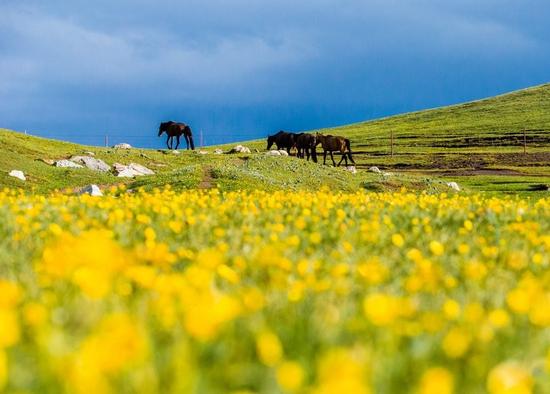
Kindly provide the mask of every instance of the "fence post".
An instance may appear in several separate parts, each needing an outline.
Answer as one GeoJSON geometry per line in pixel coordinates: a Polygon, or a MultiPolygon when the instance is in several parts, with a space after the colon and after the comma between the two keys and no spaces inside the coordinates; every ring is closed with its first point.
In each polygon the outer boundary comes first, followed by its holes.
{"type": "Polygon", "coordinates": [[[105,143],[105,147],[108,147],[109,145],[109,139],[108,135],[105,135],[104,141],[105,143]]]}
{"type": "Polygon", "coordinates": [[[393,159],[394,151],[394,141],[393,128],[390,133],[392,134],[390,134],[391,144],[391,156],[393,159]]]}
{"type": "Polygon", "coordinates": [[[526,151],[526,130],[524,127],[523,134],[523,140],[524,150],[524,154],[528,153],[526,151]]]}

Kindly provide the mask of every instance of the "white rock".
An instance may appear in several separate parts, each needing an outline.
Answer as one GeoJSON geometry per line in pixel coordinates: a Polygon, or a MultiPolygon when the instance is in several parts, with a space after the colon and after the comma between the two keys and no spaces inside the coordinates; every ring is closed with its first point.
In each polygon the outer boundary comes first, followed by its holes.
{"type": "Polygon", "coordinates": [[[130,149],[133,147],[130,144],[126,143],[121,143],[114,145],[113,148],[118,149],[130,149]]]}
{"type": "Polygon", "coordinates": [[[118,177],[130,177],[132,178],[136,176],[151,175],[155,173],[146,167],[136,163],[130,163],[129,165],[125,165],[118,163],[114,163],[113,166],[115,172],[118,177]]]}
{"type": "Polygon", "coordinates": [[[95,153],[90,151],[85,151],[84,154],[86,154],[88,156],[95,156],[95,153]]]}
{"type": "Polygon", "coordinates": [[[179,155],[182,153],[178,150],[171,150],[171,153],[175,155],[179,155]]]}
{"type": "Polygon", "coordinates": [[[93,157],[87,156],[74,156],[70,158],[70,161],[83,165],[88,168],[94,171],[106,172],[110,171],[110,166],[102,160],[93,157]]]}
{"type": "Polygon", "coordinates": [[[221,149],[215,149],[214,152],[214,154],[223,154],[223,150],[221,149]]]}
{"type": "Polygon", "coordinates": [[[374,166],[373,166],[369,168],[369,171],[372,172],[377,173],[381,173],[381,171],[378,167],[374,166]]]}
{"type": "Polygon", "coordinates": [[[196,151],[197,154],[205,155],[209,153],[208,151],[200,150],[196,151]]]}
{"type": "Polygon", "coordinates": [[[11,176],[19,179],[23,181],[26,181],[26,178],[23,172],[19,170],[12,170],[11,172],[10,170],[9,176],[11,176]]]}
{"type": "Polygon", "coordinates": [[[382,176],[387,177],[395,176],[394,175],[394,173],[390,172],[382,172],[382,176]]]}
{"type": "Polygon", "coordinates": [[[346,167],[344,168],[353,174],[356,174],[357,172],[356,167],[354,166],[348,166],[346,167]]]}
{"type": "Polygon", "coordinates": [[[271,150],[267,152],[266,151],[266,155],[271,156],[281,156],[281,155],[280,151],[276,150],[271,150]]]}
{"type": "Polygon", "coordinates": [[[72,161],[63,159],[63,160],[56,161],[55,164],[56,167],[73,168],[83,168],[83,166],[72,161]]]}
{"type": "Polygon", "coordinates": [[[452,189],[456,191],[460,191],[461,190],[459,186],[456,182],[449,182],[445,184],[447,185],[447,186],[452,189]]]}
{"type": "Polygon", "coordinates": [[[249,148],[242,145],[238,145],[231,149],[229,153],[251,153],[250,149],[249,148]]]}
{"type": "Polygon", "coordinates": [[[87,194],[91,196],[103,196],[103,194],[102,192],[97,185],[93,184],[91,184],[81,189],[78,194],[87,194]]]}
{"type": "Polygon", "coordinates": [[[281,156],[289,156],[288,152],[285,150],[281,150],[277,151],[279,152],[281,156]]]}

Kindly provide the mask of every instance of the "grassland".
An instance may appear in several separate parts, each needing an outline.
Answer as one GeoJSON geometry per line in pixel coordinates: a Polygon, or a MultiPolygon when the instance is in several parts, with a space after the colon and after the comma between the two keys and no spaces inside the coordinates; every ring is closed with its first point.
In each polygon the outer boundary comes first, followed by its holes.
{"type": "MultiPolygon", "coordinates": [[[[521,193],[539,196],[545,194],[535,190],[550,183],[550,85],[543,85],[500,96],[458,105],[401,115],[329,129],[313,130],[345,136],[351,139],[359,171],[374,166],[400,175],[390,180],[361,171],[354,177],[340,169],[325,168],[309,163],[298,162],[291,158],[267,158],[258,154],[246,155],[199,155],[185,152],[178,156],[155,150],[135,149],[127,151],[85,146],[33,137],[0,129],[0,185],[47,191],[73,188],[91,183],[107,185],[123,182],[132,185],[134,181],[124,181],[109,174],[99,174],[86,170],[60,169],[49,166],[40,159],[58,159],[89,151],[109,164],[135,162],[146,165],[159,175],[138,180],[135,184],[143,187],[160,186],[170,182],[177,188],[211,187],[216,186],[226,190],[247,189],[276,190],[280,188],[314,190],[323,184],[336,190],[351,191],[366,187],[371,190],[394,190],[404,185],[419,190],[427,189],[426,178],[457,182],[468,190],[498,193],[521,193]],[[7,176],[8,172],[16,167],[29,175],[29,181],[23,185],[17,180],[7,176]],[[393,156],[390,150],[393,135],[393,156]]],[[[264,140],[245,142],[247,146],[260,152],[265,149],[264,140]]]]}
{"type": "MultiPolygon", "coordinates": [[[[550,85],[546,84],[499,96],[463,104],[395,116],[328,129],[312,130],[351,138],[359,169],[374,166],[387,170],[434,176],[456,181],[476,191],[513,192],[529,192],[534,185],[550,183],[550,85]],[[393,157],[390,149],[393,134],[393,157]],[[526,154],[524,154],[524,130],[526,145],[526,154]]],[[[263,142],[255,141],[254,147],[264,147],[263,142]]]]}

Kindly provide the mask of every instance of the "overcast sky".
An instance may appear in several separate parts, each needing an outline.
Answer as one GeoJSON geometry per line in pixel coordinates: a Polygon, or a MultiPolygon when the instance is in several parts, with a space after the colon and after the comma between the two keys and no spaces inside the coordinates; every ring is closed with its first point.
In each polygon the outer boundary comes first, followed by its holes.
{"type": "Polygon", "coordinates": [[[127,141],[139,146],[161,146],[156,134],[159,121],[172,119],[189,123],[197,136],[201,129],[206,144],[263,136],[276,130],[304,130],[356,122],[393,114],[476,99],[550,81],[550,3],[546,0],[233,0],[154,1],[78,0],[0,0],[0,126],[35,134],[99,145],[107,133],[113,142],[127,141]]]}

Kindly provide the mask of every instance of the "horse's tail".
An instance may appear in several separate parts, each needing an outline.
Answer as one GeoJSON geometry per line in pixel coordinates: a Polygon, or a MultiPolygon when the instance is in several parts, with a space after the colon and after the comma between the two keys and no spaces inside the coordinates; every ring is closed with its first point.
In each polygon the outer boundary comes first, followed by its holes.
{"type": "Polygon", "coordinates": [[[348,152],[348,156],[350,160],[354,165],[355,163],[355,162],[352,156],[351,146],[350,145],[350,141],[349,139],[345,139],[345,142],[346,148],[348,152]]]}

